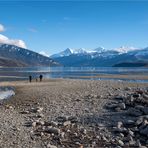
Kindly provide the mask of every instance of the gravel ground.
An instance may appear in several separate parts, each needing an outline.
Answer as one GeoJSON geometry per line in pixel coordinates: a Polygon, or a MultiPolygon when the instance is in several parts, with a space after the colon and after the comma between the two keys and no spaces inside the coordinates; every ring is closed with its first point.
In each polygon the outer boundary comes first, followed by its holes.
{"type": "MultiPolygon", "coordinates": [[[[89,147],[113,147],[105,141],[105,139],[103,143],[101,139],[95,140],[97,136],[101,133],[100,130],[102,125],[108,127],[113,124],[111,115],[114,115],[113,117],[117,119],[121,117],[120,113],[116,116],[111,111],[106,109],[105,106],[107,103],[111,101],[112,96],[123,95],[128,92],[125,89],[130,88],[129,90],[136,89],[148,88],[148,84],[133,83],[113,81],[96,81],[88,80],[53,79],[49,80],[45,80],[42,82],[37,82],[29,83],[25,81],[17,82],[1,82],[1,86],[10,86],[14,87],[16,95],[6,100],[1,100],[0,115],[0,147],[5,148],[15,147],[16,148],[30,148],[47,147],[51,148],[70,147],[78,148],[89,147]],[[60,133],[56,132],[51,132],[50,126],[45,125],[45,122],[54,122],[54,126],[51,127],[60,129],[60,133]],[[72,136],[73,134],[75,137],[79,136],[80,141],[75,140],[72,136]],[[84,133],[80,135],[82,127],[84,133]],[[76,123],[72,124],[73,120],[77,120],[76,123]],[[65,131],[65,137],[61,138],[65,131]],[[84,131],[85,128],[87,131],[87,135],[84,131]],[[55,122],[62,123],[57,125],[55,122]],[[68,117],[74,118],[69,120],[68,117]],[[44,129],[39,129],[44,127],[44,129]]],[[[102,131],[102,133],[107,134],[108,131],[102,131]]]]}

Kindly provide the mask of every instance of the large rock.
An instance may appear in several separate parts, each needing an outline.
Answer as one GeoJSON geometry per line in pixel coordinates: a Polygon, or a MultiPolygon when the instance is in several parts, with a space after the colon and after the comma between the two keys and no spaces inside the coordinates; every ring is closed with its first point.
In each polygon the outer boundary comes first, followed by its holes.
{"type": "Polygon", "coordinates": [[[140,116],[143,114],[140,110],[133,108],[129,108],[127,112],[128,114],[132,116],[137,116],[135,117],[140,116]]]}
{"type": "Polygon", "coordinates": [[[140,133],[141,134],[146,135],[148,138],[148,125],[147,125],[139,131],[140,133]]]}
{"type": "Polygon", "coordinates": [[[148,115],[148,107],[144,107],[142,110],[145,115],[148,115]]]}

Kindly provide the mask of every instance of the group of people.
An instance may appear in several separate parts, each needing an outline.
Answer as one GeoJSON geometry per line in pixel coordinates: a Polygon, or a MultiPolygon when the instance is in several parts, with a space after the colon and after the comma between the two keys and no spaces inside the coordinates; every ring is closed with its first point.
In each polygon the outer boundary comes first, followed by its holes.
{"type": "MultiPolygon", "coordinates": [[[[40,83],[42,81],[43,77],[43,75],[40,75],[39,77],[40,83]]],[[[30,74],[29,79],[30,84],[32,81],[32,76],[30,74]]],[[[38,80],[38,78],[36,78],[36,83],[38,80]]]]}

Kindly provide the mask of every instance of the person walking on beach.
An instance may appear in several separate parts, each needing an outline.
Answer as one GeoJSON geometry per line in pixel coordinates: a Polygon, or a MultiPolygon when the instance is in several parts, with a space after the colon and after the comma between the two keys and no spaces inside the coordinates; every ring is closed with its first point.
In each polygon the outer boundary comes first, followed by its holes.
{"type": "Polygon", "coordinates": [[[39,77],[40,79],[40,83],[42,81],[43,77],[43,75],[40,75],[39,77]]]}
{"type": "Polygon", "coordinates": [[[30,74],[29,79],[30,84],[32,81],[32,76],[30,74]]]}

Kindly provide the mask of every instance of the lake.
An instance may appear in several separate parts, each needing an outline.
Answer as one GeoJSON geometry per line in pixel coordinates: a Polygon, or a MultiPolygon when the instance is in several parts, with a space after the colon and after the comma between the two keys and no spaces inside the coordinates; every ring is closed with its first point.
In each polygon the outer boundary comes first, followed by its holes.
{"type": "Polygon", "coordinates": [[[137,80],[123,78],[119,78],[99,77],[99,75],[108,75],[106,74],[112,75],[116,74],[117,75],[131,75],[148,76],[148,68],[129,68],[105,67],[23,67],[19,68],[0,68],[0,81],[7,81],[20,80],[24,80],[28,79],[28,76],[32,74],[33,78],[37,78],[40,74],[43,74],[44,78],[62,78],[81,79],[85,79],[102,80],[100,79],[107,80],[122,80],[127,81],[144,82],[148,83],[148,79],[135,79],[137,80]]]}

